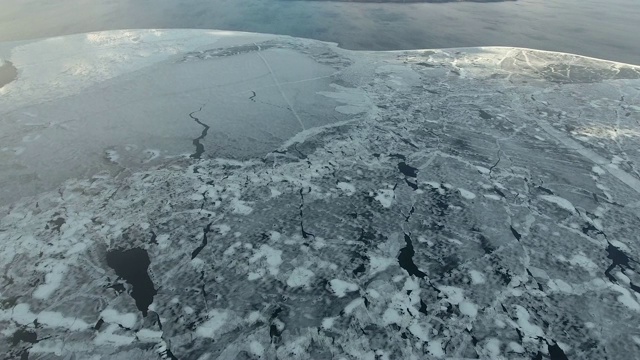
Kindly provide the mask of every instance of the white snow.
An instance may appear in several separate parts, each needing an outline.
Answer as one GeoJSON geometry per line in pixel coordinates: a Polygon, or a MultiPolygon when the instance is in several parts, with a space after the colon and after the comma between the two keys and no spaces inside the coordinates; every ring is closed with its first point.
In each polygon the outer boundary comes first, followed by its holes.
{"type": "Polygon", "coordinates": [[[84,251],[88,248],[88,245],[86,243],[80,242],[71,246],[65,255],[68,257],[72,255],[80,253],[84,251]]]}
{"type": "Polygon", "coordinates": [[[640,305],[637,300],[630,292],[630,291],[617,284],[610,284],[612,289],[621,294],[617,298],[618,301],[630,309],[636,311],[640,312],[640,305]]]}
{"type": "Polygon", "coordinates": [[[443,351],[442,344],[442,340],[440,339],[429,340],[427,347],[427,351],[433,356],[437,358],[441,358],[445,356],[444,349],[443,351]]]}
{"type": "Polygon", "coordinates": [[[277,242],[281,240],[282,239],[282,235],[280,232],[274,231],[270,231],[269,234],[270,239],[275,242],[277,242]]]}
{"type": "Polygon", "coordinates": [[[428,341],[430,338],[428,330],[424,329],[417,321],[413,321],[409,327],[408,328],[408,329],[411,333],[422,341],[428,341]]]}
{"type": "Polygon", "coordinates": [[[132,313],[126,313],[122,314],[117,311],[118,310],[107,308],[100,313],[100,317],[107,323],[111,323],[118,324],[126,328],[132,328],[136,325],[137,318],[136,314],[132,313]]]}
{"type": "Polygon", "coordinates": [[[213,226],[213,228],[217,229],[220,234],[224,236],[225,235],[230,232],[231,228],[229,225],[225,224],[221,224],[213,226]]]}
{"type": "Polygon", "coordinates": [[[618,165],[622,163],[624,159],[616,155],[614,155],[611,160],[611,163],[615,165],[618,165]]]}
{"type": "Polygon", "coordinates": [[[279,272],[279,267],[282,262],[282,251],[273,248],[263,243],[260,247],[249,260],[250,263],[254,263],[263,258],[264,258],[268,267],[270,274],[276,276],[279,272]]]}
{"type": "Polygon", "coordinates": [[[290,287],[308,287],[312,278],[313,278],[314,274],[311,270],[301,267],[297,267],[292,271],[287,280],[287,285],[290,287]]]}
{"type": "Polygon", "coordinates": [[[241,241],[237,241],[228,247],[223,253],[224,256],[231,256],[235,254],[237,248],[239,248],[242,244],[242,242],[241,241]]]}
{"type": "Polygon", "coordinates": [[[596,165],[595,164],[592,168],[592,171],[597,174],[599,175],[603,175],[607,172],[605,170],[600,167],[596,165]]]}
{"type": "Polygon", "coordinates": [[[332,328],[337,317],[326,317],[328,318],[324,318],[322,322],[322,328],[327,329],[328,329],[332,328]]]}
{"type": "Polygon", "coordinates": [[[490,338],[485,344],[485,349],[487,353],[491,359],[497,359],[500,355],[501,351],[500,348],[501,344],[500,340],[499,340],[495,338],[490,338]]]}
{"type": "Polygon", "coordinates": [[[233,199],[231,202],[232,211],[234,214],[247,215],[251,214],[253,212],[253,208],[252,208],[246,204],[248,204],[248,202],[237,199],[233,199]]]}
{"type": "Polygon", "coordinates": [[[370,98],[360,89],[343,87],[337,84],[330,84],[337,91],[333,92],[323,91],[318,92],[320,95],[331,98],[344,104],[335,108],[336,111],[342,114],[349,115],[353,115],[370,111],[372,106],[370,98]]]}
{"type": "Polygon", "coordinates": [[[249,345],[249,349],[252,354],[259,357],[262,357],[264,353],[264,349],[265,350],[262,344],[255,340],[252,340],[249,345]]]}
{"type": "Polygon", "coordinates": [[[566,282],[560,279],[550,279],[547,283],[547,285],[551,291],[555,291],[562,292],[569,294],[572,294],[573,292],[572,286],[566,282]]]}
{"type": "Polygon", "coordinates": [[[537,325],[533,324],[529,321],[530,315],[528,311],[523,307],[519,305],[515,305],[516,311],[517,323],[521,330],[526,336],[525,341],[537,341],[536,338],[544,337],[544,333],[542,329],[537,325]]]}
{"type": "Polygon", "coordinates": [[[592,322],[585,322],[584,324],[586,328],[591,329],[593,329],[597,326],[592,322]]]}
{"type": "Polygon", "coordinates": [[[221,330],[225,325],[229,319],[229,312],[225,309],[217,310],[219,309],[214,309],[209,312],[209,319],[196,328],[195,335],[206,338],[215,338],[221,334],[221,330]]]}
{"type": "Polygon", "coordinates": [[[37,315],[37,319],[40,324],[49,326],[50,327],[62,327],[74,331],[84,330],[89,328],[89,324],[78,318],[65,317],[62,313],[58,312],[48,311],[42,311],[37,315]]]}
{"type": "Polygon", "coordinates": [[[106,150],[105,153],[106,158],[113,163],[118,164],[120,159],[120,156],[117,151],[113,150],[106,150]]]}
{"type": "Polygon", "coordinates": [[[512,352],[514,352],[520,354],[524,353],[525,351],[524,347],[517,343],[512,341],[513,342],[509,342],[508,347],[508,349],[512,352]]]}
{"type": "Polygon", "coordinates": [[[193,193],[189,198],[190,200],[195,201],[202,201],[204,199],[204,195],[203,195],[200,193],[193,193]]]}
{"type": "Polygon", "coordinates": [[[552,195],[542,195],[538,197],[542,198],[541,199],[555,204],[561,208],[566,210],[572,213],[576,213],[576,210],[572,203],[566,199],[558,196],[552,195]]]}
{"type": "Polygon", "coordinates": [[[330,285],[332,290],[337,297],[343,297],[349,292],[353,292],[358,290],[359,289],[358,285],[351,283],[338,279],[334,279],[330,281],[330,285]]]}
{"type": "Polygon", "coordinates": [[[350,314],[358,307],[362,305],[364,305],[364,299],[360,297],[359,297],[350,302],[344,309],[345,314],[349,315],[350,314]]]}
{"type": "Polygon", "coordinates": [[[169,241],[170,236],[167,234],[162,234],[157,236],[156,240],[160,249],[166,249],[170,244],[171,246],[171,241],[169,241]]]}
{"type": "Polygon", "coordinates": [[[252,311],[246,316],[245,321],[246,322],[250,324],[254,324],[262,318],[262,314],[258,311],[252,311]]]}
{"type": "Polygon", "coordinates": [[[444,299],[448,302],[454,305],[458,305],[459,303],[463,301],[464,297],[463,293],[463,289],[457,287],[449,286],[439,286],[438,289],[446,298],[444,299]]]}
{"type": "Polygon", "coordinates": [[[339,182],[336,186],[341,190],[348,196],[354,195],[356,191],[356,189],[354,185],[350,183],[343,182],[339,182]]]}
{"type": "Polygon", "coordinates": [[[386,270],[390,266],[397,263],[397,259],[392,258],[388,257],[382,257],[371,255],[369,263],[370,267],[370,276],[386,270]]]}
{"type": "Polygon", "coordinates": [[[459,306],[459,310],[461,314],[466,315],[472,318],[476,318],[478,311],[478,306],[475,304],[465,300],[465,301],[460,302],[459,306]]]}
{"type": "Polygon", "coordinates": [[[503,321],[497,318],[494,319],[494,324],[499,328],[504,329],[506,327],[506,323],[503,321]]]}
{"type": "Polygon", "coordinates": [[[163,332],[161,331],[152,330],[143,328],[136,333],[136,335],[140,341],[145,342],[158,342],[162,340],[162,338],[163,332]]]}
{"type": "Polygon", "coordinates": [[[152,149],[147,149],[142,152],[146,155],[146,157],[143,161],[143,163],[148,163],[156,159],[160,156],[161,151],[160,150],[152,149]]]}
{"type": "Polygon", "coordinates": [[[471,283],[475,285],[484,284],[486,281],[484,274],[476,270],[471,270],[470,269],[469,274],[471,278],[471,283]]]}
{"type": "Polygon", "coordinates": [[[272,186],[270,189],[270,194],[271,198],[275,198],[281,195],[283,193],[272,186]]]}
{"type": "Polygon", "coordinates": [[[595,272],[599,269],[598,265],[589,258],[585,256],[582,254],[577,254],[572,256],[572,258],[568,260],[570,264],[579,266],[587,270],[591,273],[595,272]]]}
{"type": "Polygon", "coordinates": [[[384,207],[386,208],[390,208],[392,204],[392,202],[394,198],[394,191],[390,189],[380,189],[379,191],[378,189],[376,196],[373,198],[376,200],[384,207]]]}
{"type": "Polygon", "coordinates": [[[398,311],[393,308],[389,307],[390,308],[387,308],[383,314],[382,318],[383,322],[384,325],[397,324],[401,324],[402,322],[402,317],[398,312],[398,311]]]}
{"type": "Polygon", "coordinates": [[[316,240],[310,245],[315,249],[318,250],[322,249],[327,246],[327,245],[326,241],[322,238],[318,236],[314,239],[316,240]]]}
{"type": "Polygon", "coordinates": [[[68,270],[68,266],[62,262],[58,262],[53,265],[45,276],[45,283],[38,286],[33,292],[32,296],[37,299],[46,299],[50,297],[60,286],[68,270]]]}
{"type": "Polygon", "coordinates": [[[488,199],[499,201],[502,199],[499,195],[493,194],[484,194],[483,196],[488,199]]]}
{"type": "Polygon", "coordinates": [[[626,252],[630,252],[631,251],[629,247],[625,244],[618,240],[612,239],[608,241],[610,244],[619,249],[626,252]]]}
{"type": "Polygon", "coordinates": [[[476,195],[473,193],[465,189],[461,188],[458,189],[462,197],[469,200],[472,200],[476,198],[476,195]]]}
{"type": "Polygon", "coordinates": [[[122,346],[126,346],[132,344],[135,340],[132,334],[120,335],[114,333],[121,330],[117,324],[109,324],[106,328],[98,333],[94,339],[95,344],[100,345],[122,346]]]}
{"type": "Polygon", "coordinates": [[[5,309],[0,309],[0,321],[9,321],[11,320],[21,325],[27,325],[32,323],[36,320],[43,325],[54,328],[65,328],[74,331],[79,331],[87,329],[91,326],[80,318],[72,317],[65,317],[61,312],[43,311],[37,314],[30,311],[30,307],[28,304],[20,303],[11,308],[5,309]]]}
{"type": "MultiPolygon", "coordinates": [[[[62,357],[63,354],[62,351],[65,346],[65,342],[61,340],[57,339],[56,340],[50,339],[43,339],[32,345],[29,349],[29,355],[34,354],[53,354],[57,357],[62,357]]],[[[101,360],[99,359],[93,358],[87,360],[101,360]]],[[[65,349],[69,349],[68,345],[65,349]]]]}

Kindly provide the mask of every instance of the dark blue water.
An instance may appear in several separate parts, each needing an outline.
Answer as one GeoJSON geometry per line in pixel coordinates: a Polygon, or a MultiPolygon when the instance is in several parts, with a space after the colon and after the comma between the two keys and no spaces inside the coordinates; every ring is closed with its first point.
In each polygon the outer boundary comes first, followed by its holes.
{"type": "Polygon", "coordinates": [[[132,28],[210,28],[272,33],[312,38],[340,43],[342,47],[353,49],[382,50],[500,45],[525,47],[573,53],[636,64],[640,64],[640,0],[525,0],[493,2],[399,3],[377,3],[316,1],[264,0],[97,0],[87,1],[65,0],[3,0],[0,12],[0,41],[34,38],[90,31],[132,28]]]}

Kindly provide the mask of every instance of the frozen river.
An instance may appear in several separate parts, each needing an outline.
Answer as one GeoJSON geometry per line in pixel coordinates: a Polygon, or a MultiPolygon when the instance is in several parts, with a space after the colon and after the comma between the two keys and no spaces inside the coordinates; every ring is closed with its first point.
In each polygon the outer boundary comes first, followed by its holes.
{"type": "Polygon", "coordinates": [[[116,30],[1,45],[0,121],[0,352],[13,359],[265,360],[332,359],[555,359],[640,359],[640,286],[638,229],[640,225],[640,67],[568,54],[509,47],[488,47],[387,52],[345,50],[330,43],[284,36],[207,30],[116,30]]]}
{"type": "Polygon", "coordinates": [[[172,1],[126,0],[0,0],[0,330],[0,353],[11,359],[283,359],[640,359],[640,241],[640,65],[638,0],[536,0],[498,1],[413,0],[361,1],[217,0],[172,1]]]}

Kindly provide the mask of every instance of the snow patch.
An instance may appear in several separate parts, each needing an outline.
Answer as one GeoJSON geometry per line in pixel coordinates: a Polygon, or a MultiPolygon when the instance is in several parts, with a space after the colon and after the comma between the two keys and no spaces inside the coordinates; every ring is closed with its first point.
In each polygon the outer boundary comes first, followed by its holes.
{"type": "Polygon", "coordinates": [[[79,331],[88,329],[90,326],[86,322],[79,318],[73,317],[64,317],[61,312],[43,311],[38,314],[31,313],[29,304],[20,303],[11,308],[7,309],[0,309],[0,321],[9,321],[11,320],[20,325],[28,325],[36,321],[42,325],[54,328],[65,328],[74,331],[79,331]]]}
{"type": "Polygon", "coordinates": [[[209,319],[203,323],[197,328],[195,332],[197,336],[207,338],[215,338],[221,334],[221,330],[227,323],[230,317],[228,311],[223,309],[222,310],[214,309],[209,312],[209,319]]]}
{"type": "Polygon", "coordinates": [[[117,324],[130,329],[134,327],[136,323],[137,319],[136,314],[132,313],[128,313],[120,314],[117,310],[113,309],[105,309],[100,313],[100,317],[107,323],[113,324],[117,324]]]}
{"type": "Polygon", "coordinates": [[[460,304],[464,300],[463,289],[451,286],[439,286],[438,289],[445,298],[446,301],[454,305],[460,304]]]}
{"type": "Polygon", "coordinates": [[[122,346],[126,346],[132,344],[135,340],[134,336],[126,335],[118,335],[114,333],[120,330],[120,327],[116,324],[109,324],[105,330],[98,333],[94,340],[95,344],[100,345],[122,346]]]}
{"type": "Polygon", "coordinates": [[[372,255],[371,254],[369,263],[370,267],[370,276],[386,270],[387,268],[396,263],[397,263],[397,259],[386,257],[380,257],[372,255]]]}
{"type": "Polygon", "coordinates": [[[600,167],[596,165],[592,167],[592,171],[597,174],[599,175],[603,175],[607,172],[605,170],[600,167]]]}
{"type": "Polygon", "coordinates": [[[234,214],[247,215],[251,214],[253,212],[253,208],[247,205],[248,203],[244,201],[237,199],[233,199],[231,202],[232,211],[234,214]]]}
{"type": "Polygon", "coordinates": [[[542,198],[541,199],[555,204],[561,208],[566,210],[572,213],[576,213],[576,210],[572,203],[566,199],[558,196],[550,195],[542,195],[538,197],[542,198]]]}
{"type": "Polygon", "coordinates": [[[270,190],[270,196],[271,198],[275,198],[281,195],[283,193],[275,188],[271,187],[270,190]]]}
{"type": "Polygon", "coordinates": [[[400,324],[402,323],[402,319],[401,315],[394,309],[392,308],[387,308],[383,314],[382,320],[384,325],[396,324],[400,324]]]}
{"type": "Polygon", "coordinates": [[[330,285],[332,290],[337,297],[343,297],[349,292],[353,292],[358,290],[359,289],[358,285],[351,283],[338,279],[334,279],[330,281],[330,285]]]}
{"type": "Polygon", "coordinates": [[[105,154],[106,159],[113,163],[118,164],[119,164],[120,156],[117,151],[113,150],[107,150],[106,149],[105,154]]]}
{"type": "Polygon", "coordinates": [[[563,292],[564,293],[571,294],[573,293],[573,289],[571,285],[560,279],[552,279],[547,282],[547,286],[549,287],[551,291],[563,292]]]}
{"type": "Polygon", "coordinates": [[[287,280],[287,285],[290,287],[308,287],[310,284],[310,280],[313,278],[314,274],[313,272],[306,268],[301,267],[297,267],[291,273],[287,280]]]}
{"type": "Polygon", "coordinates": [[[444,349],[443,351],[442,344],[442,340],[440,339],[435,339],[430,341],[429,340],[427,347],[427,351],[433,356],[437,358],[441,358],[445,356],[444,349]]]}
{"type": "Polygon", "coordinates": [[[621,286],[616,284],[612,284],[611,287],[612,289],[621,294],[617,298],[618,301],[630,309],[636,311],[640,311],[640,305],[629,291],[621,286]]]}
{"type": "Polygon", "coordinates": [[[357,298],[350,302],[344,309],[344,313],[348,315],[352,313],[356,308],[362,305],[364,305],[364,299],[362,298],[357,298]]]}
{"type": "Polygon", "coordinates": [[[476,318],[478,311],[478,306],[475,304],[465,300],[465,301],[460,302],[459,307],[461,314],[466,315],[472,318],[476,318]]]}
{"type": "Polygon", "coordinates": [[[427,341],[430,339],[429,332],[425,329],[419,324],[415,320],[408,328],[408,329],[411,333],[422,341],[427,341]]]}
{"type": "Polygon", "coordinates": [[[327,317],[329,318],[324,318],[321,325],[323,329],[328,329],[332,328],[337,317],[327,317]]]}
{"type": "Polygon", "coordinates": [[[535,342],[539,338],[543,338],[544,334],[543,330],[537,325],[533,324],[529,321],[530,315],[528,311],[523,307],[519,305],[515,305],[516,311],[517,323],[521,330],[526,336],[524,341],[528,341],[535,342]]]}
{"type": "Polygon", "coordinates": [[[136,334],[136,335],[140,341],[145,342],[158,342],[162,340],[163,331],[158,331],[147,329],[140,329],[136,334]]]}
{"type": "Polygon", "coordinates": [[[488,199],[499,201],[501,200],[501,197],[499,195],[491,194],[484,194],[483,196],[488,199]]]}
{"type": "Polygon", "coordinates": [[[476,198],[476,195],[473,193],[465,189],[461,188],[458,189],[462,197],[469,200],[472,200],[476,198]]]}
{"type": "Polygon", "coordinates": [[[341,190],[348,196],[354,195],[356,191],[355,186],[350,183],[342,182],[340,182],[335,186],[341,190]]]}
{"type": "Polygon", "coordinates": [[[469,272],[471,279],[472,284],[476,285],[483,284],[486,282],[486,278],[485,278],[484,274],[476,270],[470,270],[469,272]]]}
{"type": "Polygon", "coordinates": [[[394,200],[394,191],[389,189],[381,189],[380,191],[379,189],[374,199],[377,200],[383,207],[387,208],[390,208],[392,204],[393,198],[394,200]]]}
{"type": "Polygon", "coordinates": [[[254,340],[250,342],[249,347],[250,352],[254,355],[259,357],[263,356],[265,348],[257,341],[254,340]]]}
{"type": "Polygon", "coordinates": [[[68,270],[68,266],[62,263],[55,263],[52,267],[46,275],[45,273],[45,283],[38,286],[33,292],[32,296],[37,299],[46,299],[50,297],[60,286],[68,270]]]}
{"type": "Polygon", "coordinates": [[[501,343],[498,339],[494,338],[490,338],[486,343],[484,347],[487,353],[491,359],[495,359],[499,358],[501,351],[500,349],[501,343]]]}
{"type": "Polygon", "coordinates": [[[520,354],[524,353],[525,351],[524,347],[517,343],[512,341],[508,345],[508,349],[512,352],[520,354]]]}
{"type": "Polygon", "coordinates": [[[274,276],[279,273],[279,267],[282,262],[282,251],[273,248],[263,243],[260,247],[249,260],[250,263],[254,263],[263,258],[264,258],[268,267],[270,274],[274,276]]]}

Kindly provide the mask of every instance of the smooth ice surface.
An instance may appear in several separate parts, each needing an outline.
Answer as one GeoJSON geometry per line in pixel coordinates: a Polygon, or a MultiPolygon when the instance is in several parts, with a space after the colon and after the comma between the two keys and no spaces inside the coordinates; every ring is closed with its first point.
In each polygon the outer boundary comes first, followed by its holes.
{"type": "MultiPolygon", "coordinates": [[[[43,190],[50,190],[69,177],[85,177],[106,169],[112,173],[126,169],[148,168],[168,158],[188,156],[197,157],[219,156],[239,159],[266,154],[300,131],[342,120],[345,116],[333,110],[337,103],[320,94],[323,90],[331,93],[330,78],[338,70],[331,65],[332,59],[318,61],[302,52],[267,43],[274,36],[213,31],[119,31],[79,35],[8,46],[12,63],[19,69],[20,79],[0,88],[0,110],[3,141],[0,150],[0,204],[43,190]]],[[[237,212],[249,211],[242,203],[238,203],[237,212]]]]}
{"type": "Polygon", "coordinates": [[[637,166],[640,155],[640,67],[571,55],[516,48],[478,48],[384,52],[352,52],[328,43],[279,36],[196,30],[164,31],[140,30],[107,32],[0,45],[3,64],[11,63],[18,75],[0,89],[0,191],[0,350],[10,358],[209,359],[385,359],[501,359],[626,359],[639,357],[640,290],[638,229],[640,225],[640,178],[637,166]]]}

